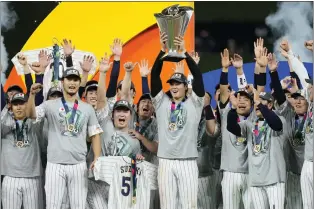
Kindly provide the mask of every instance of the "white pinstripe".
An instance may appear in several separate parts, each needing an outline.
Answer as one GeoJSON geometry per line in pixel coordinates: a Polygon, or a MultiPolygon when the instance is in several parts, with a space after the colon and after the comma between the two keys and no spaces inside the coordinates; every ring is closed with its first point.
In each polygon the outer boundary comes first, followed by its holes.
{"type": "Polygon", "coordinates": [[[46,196],[46,202],[47,200],[46,207],[48,209],[57,209],[61,208],[62,201],[66,190],[68,191],[71,209],[85,209],[86,205],[87,191],[88,187],[87,178],[87,167],[85,162],[80,164],[72,165],[68,165],[54,164],[48,162],[46,172],[46,182],[45,186],[46,196]]]}
{"type": "Polygon", "coordinates": [[[216,181],[215,173],[213,175],[205,177],[200,177],[198,180],[198,195],[197,199],[198,199],[197,203],[198,205],[198,209],[215,209],[216,207],[216,184],[215,186],[216,181]]]}
{"type": "Polygon", "coordinates": [[[301,188],[300,179],[300,175],[292,173],[293,172],[289,172],[287,173],[286,192],[286,209],[301,209],[303,208],[302,201],[301,188]]]}
{"type": "Polygon", "coordinates": [[[222,196],[222,189],[221,184],[222,180],[223,172],[218,169],[213,169],[215,177],[216,196],[216,208],[219,208],[219,205],[220,207],[221,205],[220,209],[221,207],[222,209],[222,201],[223,203],[222,196]]]}
{"type": "MultiPolygon", "coordinates": [[[[69,199],[68,192],[65,190],[62,201],[61,208],[62,209],[70,209],[70,204],[69,199]]],[[[44,174],[42,177],[43,185],[42,183],[43,187],[42,185],[42,191],[44,195],[43,196],[44,202],[43,200],[44,204],[44,209],[46,206],[46,196],[44,187],[45,183],[45,176],[44,174]]],[[[45,175],[45,170],[44,169],[44,173],[45,175]]]]}
{"type": "Polygon", "coordinates": [[[23,178],[17,178],[5,176],[3,180],[2,187],[2,197],[3,209],[20,209],[22,205],[24,209],[43,209],[43,199],[42,192],[41,177],[23,178]]]}
{"type": "Polygon", "coordinates": [[[305,160],[302,168],[301,175],[301,187],[303,202],[303,208],[306,209],[313,209],[314,204],[313,203],[313,162],[312,162],[305,160]]]}
{"type": "Polygon", "coordinates": [[[277,183],[275,184],[266,186],[258,187],[250,187],[250,192],[252,201],[255,209],[284,209],[285,195],[285,183],[277,183]]]}
{"type": "Polygon", "coordinates": [[[197,201],[198,179],[198,169],[196,160],[172,160],[159,158],[158,179],[159,191],[160,197],[161,209],[176,209],[178,206],[182,209],[197,209],[197,201]],[[179,196],[179,201],[178,203],[177,196],[177,191],[179,196]]]}
{"type": "Polygon", "coordinates": [[[223,174],[223,178],[221,183],[222,187],[223,203],[223,208],[226,209],[240,209],[242,204],[243,205],[245,209],[251,209],[250,206],[250,198],[247,179],[248,179],[248,174],[240,173],[236,173],[224,171],[223,174]]]}
{"type": "Polygon", "coordinates": [[[87,202],[89,209],[107,209],[108,207],[108,192],[109,192],[106,186],[105,182],[98,181],[98,182],[92,180],[88,180],[88,185],[87,202]]]}

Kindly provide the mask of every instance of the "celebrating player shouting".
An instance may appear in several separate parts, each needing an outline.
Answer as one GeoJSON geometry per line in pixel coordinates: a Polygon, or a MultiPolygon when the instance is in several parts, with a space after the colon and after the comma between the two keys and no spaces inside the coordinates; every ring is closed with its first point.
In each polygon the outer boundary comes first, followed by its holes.
{"type": "Polygon", "coordinates": [[[80,83],[80,73],[74,68],[65,70],[62,82],[64,91],[63,97],[59,99],[46,101],[35,109],[35,105],[34,101],[35,95],[41,88],[41,84],[34,84],[31,89],[27,111],[28,115],[32,118],[37,118],[40,122],[43,118],[47,118],[49,128],[48,133],[48,138],[46,180],[45,189],[46,193],[47,209],[56,208],[60,208],[65,189],[67,189],[69,195],[71,208],[85,209],[87,192],[87,172],[86,159],[87,149],[86,140],[87,136],[90,138],[95,155],[94,161],[100,156],[101,148],[99,134],[103,132],[98,123],[95,112],[91,105],[85,103],[77,99],[77,94],[80,83]]]}
{"type": "Polygon", "coordinates": [[[151,76],[151,94],[153,98],[153,104],[155,108],[158,125],[159,146],[157,154],[159,158],[158,179],[159,191],[162,209],[174,209],[178,207],[185,209],[197,209],[198,171],[196,159],[198,156],[197,145],[198,127],[201,117],[205,94],[201,72],[195,62],[186,51],[184,45],[184,41],[182,37],[176,37],[175,43],[181,52],[185,54],[188,66],[194,78],[192,93],[187,99],[186,94],[188,90],[187,80],[183,73],[174,73],[168,81],[170,84],[170,91],[164,93],[162,89],[162,83],[160,77],[163,63],[160,59],[165,54],[166,46],[167,36],[164,32],[161,36],[161,45],[162,49],[157,57],[152,69],[151,76]],[[177,191],[179,195],[179,203],[176,202],[177,191]]]}

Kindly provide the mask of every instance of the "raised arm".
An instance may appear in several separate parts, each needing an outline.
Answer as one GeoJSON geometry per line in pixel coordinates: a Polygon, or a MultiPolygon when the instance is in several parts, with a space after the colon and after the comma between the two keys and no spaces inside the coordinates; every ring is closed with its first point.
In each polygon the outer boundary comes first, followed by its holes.
{"type": "Polygon", "coordinates": [[[220,101],[223,105],[224,104],[228,101],[229,97],[228,88],[229,87],[228,80],[228,69],[231,64],[230,58],[229,57],[229,53],[228,49],[224,49],[223,53],[222,54],[221,52],[222,73],[221,71],[220,80],[220,101]]]}
{"type": "Polygon", "coordinates": [[[106,107],[107,102],[106,91],[106,75],[108,71],[112,65],[112,62],[109,62],[109,58],[106,53],[105,55],[101,60],[99,64],[99,77],[97,93],[97,109],[100,110],[106,107]]]}
{"type": "Polygon", "coordinates": [[[36,110],[35,99],[36,94],[40,92],[42,88],[42,84],[34,83],[31,87],[26,110],[26,115],[28,118],[35,119],[37,118],[36,110]]]}
{"type": "Polygon", "coordinates": [[[138,63],[127,62],[124,64],[125,74],[124,78],[122,82],[121,93],[121,99],[127,100],[128,102],[132,103],[133,99],[131,95],[130,96],[131,82],[132,76],[132,72],[137,64],[138,63]]]}
{"type": "Polygon", "coordinates": [[[185,48],[184,41],[183,37],[177,37],[174,42],[174,43],[178,45],[179,47],[184,53],[186,57],[186,60],[185,58],[188,67],[193,77],[192,89],[197,96],[200,97],[204,97],[205,93],[205,91],[202,74],[197,64],[194,60],[190,55],[191,54],[187,53],[185,48]]]}
{"type": "Polygon", "coordinates": [[[142,82],[142,94],[146,94],[150,93],[150,91],[148,83],[148,78],[147,78],[148,76],[151,72],[151,67],[149,68],[148,64],[148,60],[144,59],[139,63],[140,76],[141,74],[142,82]]]}
{"type": "Polygon", "coordinates": [[[237,54],[234,54],[234,58],[231,58],[231,62],[232,64],[236,69],[237,79],[237,83],[238,89],[243,89],[247,86],[247,82],[246,77],[243,71],[243,60],[241,56],[237,54]]]}
{"type": "Polygon", "coordinates": [[[94,63],[94,58],[92,56],[88,55],[84,55],[83,60],[84,61],[80,62],[80,65],[83,72],[82,73],[81,81],[79,91],[79,97],[81,98],[83,95],[85,90],[86,84],[88,80],[89,72],[91,71],[93,63],[94,63]]]}
{"type": "Polygon", "coordinates": [[[156,58],[152,68],[151,75],[151,96],[154,98],[161,90],[162,92],[162,82],[160,76],[163,64],[163,61],[160,59],[165,55],[166,49],[166,42],[168,37],[167,37],[166,33],[161,33],[160,36],[161,50],[156,58]]]}
{"type": "Polygon", "coordinates": [[[255,70],[259,72],[255,72],[254,83],[255,88],[256,88],[259,93],[265,91],[266,79],[266,69],[268,61],[267,58],[267,48],[263,48],[263,39],[259,38],[261,39],[256,43],[254,41],[254,44],[255,50],[254,50],[256,58],[255,57],[256,63],[256,65],[255,70]]]}
{"type": "Polygon", "coordinates": [[[283,40],[280,45],[280,47],[288,53],[289,61],[290,59],[292,69],[293,69],[299,78],[301,82],[302,86],[304,89],[308,87],[308,85],[306,81],[304,80],[309,78],[308,75],[307,71],[305,67],[301,61],[295,56],[294,55],[292,50],[287,40],[283,40]]]}
{"type": "Polygon", "coordinates": [[[110,79],[106,95],[108,97],[106,98],[111,98],[115,96],[116,95],[118,79],[120,71],[120,60],[123,50],[123,42],[119,39],[115,38],[117,39],[114,39],[113,43],[110,47],[113,55],[114,55],[114,59],[113,66],[110,76],[110,79]]]}

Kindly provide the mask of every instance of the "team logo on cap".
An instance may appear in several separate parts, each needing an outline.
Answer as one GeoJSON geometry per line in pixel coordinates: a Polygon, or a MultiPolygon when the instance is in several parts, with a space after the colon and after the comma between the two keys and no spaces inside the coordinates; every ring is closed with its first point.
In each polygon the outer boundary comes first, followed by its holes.
{"type": "Polygon", "coordinates": [[[177,79],[181,79],[181,74],[177,73],[173,75],[172,78],[174,79],[179,78],[177,79]]]}
{"type": "Polygon", "coordinates": [[[266,94],[266,92],[260,92],[260,96],[265,96],[266,94]]]}
{"type": "Polygon", "coordinates": [[[122,104],[128,106],[128,102],[126,101],[120,100],[118,104],[122,104]]]}

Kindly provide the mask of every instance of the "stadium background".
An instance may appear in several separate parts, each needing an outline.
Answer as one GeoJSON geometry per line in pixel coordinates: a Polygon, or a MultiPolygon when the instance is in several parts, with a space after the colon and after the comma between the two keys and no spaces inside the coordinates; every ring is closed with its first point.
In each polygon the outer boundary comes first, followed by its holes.
{"type": "MultiPolygon", "coordinates": [[[[265,45],[269,50],[273,51],[273,44],[275,37],[265,23],[265,18],[270,14],[276,12],[277,8],[277,2],[194,2],[195,16],[195,38],[191,43],[187,43],[187,48],[192,49],[193,41],[195,41],[195,48],[201,55],[200,68],[203,73],[220,68],[220,52],[226,47],[230,48],[231,53],[239,53],[243,58],[245,63],[254,62],[253,43],[256,38],[262,36],[265,40],[265,45]]],[[[15,11],[18,17],[15,28],[7,31],[0,31],[4,38],[4,43],[8,52],[9,59],[16,55],[22,49],[29,38],[33,34],[36,29],[47,17],[52,11],[62,4],[71,4],[71,3],[49,2],[11,2],[9,5],[11,9],[15,11]]],[[[207,79],[205,83],[206,89],[212,91],[213,87],[218,81],[219,73],[206,74],[207,79]]],[[[106,21],[113,22],[117,20],[111,18],[108,13],[104,11],[103,13],[97,13],[105,20],[103,25],[98,26],[103,28],[103,36],[106,36],[107,31],[111,29],[107,27],[106,21]]],[[[252,65],[246,65],[244,68],[245,72],[249,72],[248,80],[252,83],[252,65]]],[[[13,65],[10,61],[6,76],[10,74],[13,65]]],[[[46,29],[57,32],[63,28],[52,27],[46,29]]],[[[312,65],[306,65],[311,76],[312,74],[312,65]]],[[[127,20],[121,21],[120,25],[121,31],[126,27],[122,24],[127,20]]],[[[230,80],[233,87],[235,83],[233,79],[233,74],[230,80]]],[[[123,10],[123,7],[118,7],[116,13],[123,10]]],[[[148,8],[157,12],[161,9],[155,8],[148,8]]],[[[105,52],[107,46],[99,45],[105,52]]],[[[281,68],[287,68],[286,63],[282,63],[281,68]]],[[[171,72],[168,71],[163,77],[169,76],[171,72]]],[[[94,37],[85,37],[87,44],[89,39],[94,37]]],[[[280,74],[282,78],[287,72],[283,70],[284,74],[280,74]]],[[[124,54],[128,53],[132,53],[132,49],[128,52],[124,51],[124,54]]],[[[66,24],[71,28],[71,21],[66,24]]],[[[51,42],[51,36],[46,39],[51,42]]],[[[126,2],[121,4],[135,4],[126,2]]],[[[77,7],[73,6],[73,10],[78,9],[77,7]]],[[[191,32],[186,35],[191,37],[191,32]]],[[[70,34],[65,38],[71,38],[70,34]]],[[[157,35],[155,30],[152,34],[157,35]]],[[[61,20],[67,22],[66,18],[61,20]]],[[[189,26],[190,31],[194,30],[189,26]]],[[[77,44],[76,39],[72,40],[77,44]]],[[[139,57],[138,60],[146,57],[139,57]]],[[[119,76],[123,76],[123,71],[119,76]]],[[[92,5],[97,3],[88,3],[92,5]]],[[[40,37],[42,40],[46,37],[40,37]]],[[[235,72],[231,71],[231,75],[235,72]]],[[[188,2],[183,3],[188,5],[188,2]]],[[[147,45],[147,42],[142,43],[147,45]]],[[[79,3],[72,3],[78,5],[79,3]]]]}

